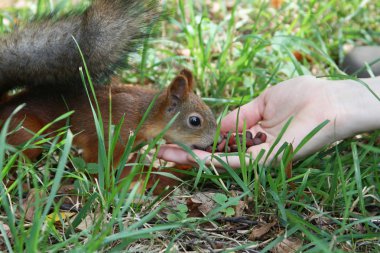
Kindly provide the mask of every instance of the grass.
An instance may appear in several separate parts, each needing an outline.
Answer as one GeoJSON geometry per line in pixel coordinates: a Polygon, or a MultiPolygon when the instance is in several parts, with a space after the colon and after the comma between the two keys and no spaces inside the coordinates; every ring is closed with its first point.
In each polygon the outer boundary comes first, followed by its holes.
{"type": "MultiPolygon", "coordinates": [[[[112,142],[108,151],[103,146],[98,164],[87,164],[81,159],[70,154],[73,134],[65,128],[59,132],[63,139],[37,135],[38,144],[47,149],[40,161],[33,162],[26,160],[19,151],[5,144],[6,127],[0,132],[0,172],[4,183],[0,185],[1,198],[0,225],[2,249],[10,252],[63,251],[86,252],[101,251],[156,252],[197,251],[201,252],[274,251],[289,244],[300,251],[321,252],[376,252],[380,250],[380,173],[379,132],[365,134],[345,141],[316,153],[297,163],[292,163],[285,157],[279,165],[270,167],[261,165],[255,160],[242,166],[241,170],[234,170],[225,164],[226,173],[220,173],[203,164],[188,173],[194,178],[186,181],[170,195],[152,196],[149,192],[144,195],[139,194],[139,184],[133,185],[131,180],[139,175],[147,152],[141,154],[141,159],[133,167],[131,175],[121,184],[117,184],[118,173],[104,173],[104,168],[112,167],[112,142]],[[201,205],[205,215],[201,217],[193,217],[201,205]],[[266,227],[268,231],[259,237],[251,235],[266,227]],[[88,171],[98,172],[98,181],[94,182],[88,171]],[[75,207],[70,210],[61,210],[65,203],[75,207]],[[60,185],[67,185],[71,190],[61,190],[60,185]],[[205,207],[208,202],[211,206],[211,211],[205,207]]],[[[135,83],[142,80],[153,80],[157,87],[166,86],[178,70],[183,67],[191,68],[197,80],[197,91],[218,115],[254,98],[269,86],[299,75],[307,74],[337,76],[342,74],[337,66],[342,60],[346,45],[379,44],[378,16],[379,2],[353,0],[343,4],[338,0],[315,1],[285,1],[278,10],[265,1],[199,1],[169,0],[163,5],[171,15],[158,28],[160,36],[148,43],[142,54],[135,54],[131,60],[132,68],[119,72],[125,81],[135,83]],[[304,56],[302,61],[296,59],[294,51],[304,56]]],[[[60,13],[82,8],[82,4],[76,5],[67,0],[55,1],[26,1],[35,5],[1,10],[0,32],[10,32],[14,23],[23,22],[50,11],[52,7],[60,13]]],[[[94,118],[98,125],[98,135],[102,138],[102,123],[96,116],[96,105],[94,105],[94,118]]],[[[291,156],[291,146],[284,146],[284,152],[291,156]]],[[[131,151],[129,144],[125,152],[125,162],[131,151]]],[[[66,120],[69,115],[63,115],[59,120],[66,120]]],[[[117,132],[110,140],[117,140],[117,132]]],[[[23,148],[31,147],[29,142],[23,148]]]]}

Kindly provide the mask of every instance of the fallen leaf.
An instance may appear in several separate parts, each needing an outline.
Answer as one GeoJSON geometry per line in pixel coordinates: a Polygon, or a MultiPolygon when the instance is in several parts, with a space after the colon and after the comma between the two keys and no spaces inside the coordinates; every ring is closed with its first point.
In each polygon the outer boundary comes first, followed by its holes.
{"type": "MultiPolygon", "coordinates": [[[[79,231],[83,231],[88,229],[93,225],[97,218],[97,217],[101,217],[100,214],[94,213],[89,213],[80,223],[75,229],[79,231]]],[[[75,217],[72,217],[71,220],[71,224],[74,221],[75,217]]]]}
{"type": "Polygon", "coordinates": [[[308,55],[304,53],[302,53],[299,51],[295,51],[294,50],[293,55],[297,60],[299,62],[304,62],[306,60],[308,63],[312,63],[313,62],[312,58],[308,55]]]}
{"type": "MultiPolygon", "coordinates": [[[[292,160],[289,160],[287,166],[286,164],[285,172],[287,179],[288,179],[292,178],[292,174],[293,164],[292,160]]],[[[289,157],[293,156],[293,148],[292,144],[288,144],[290,145],[290,151],[286,160],[288,160],[289,157]]],[[[296,185],[293,181],[289,183],[289,184],[292,190],[296,190],[296,185]]]]}
{"type": "Polygon", "coordinates": [[[43,197],[44,197],[44,193],[40,191],[38,191],[34,189],[30,189],[30,190],[26,198],[24,199],[23,204],[23,208],[25,212],[25,220],[30,221],[32,221],[35,213],[35,207],[37,193],[39,196],[40,202],[43,197]]]}
{"type": "MultiPolygon", "coordinates": [[[[285,169],[285,173],[287,178],[288,179],[292,178],[292,174],[293,164],[291,160],[290,160],[285,169]]],[[[288,156],[293,156],[293,149],[291,145],[291,150],[288,156]]]]}
{"type": "Polygon", "coordinates": [[[282,6],[283,2],[283,0],[271,0],[271,3],[270,3],[272,7],[278,9],[282,6]]]}
{"type": "Polygon", "coordinates": [[[196,199],[192,198],[189,198],[186,203],[189,211],[188,216],[191,217],[203,217],[203,215],[200,211],[199,208],[202,204],[201,202],[196,199]]]}
{"type": "Polygon", "coordinates": [[[216,207],[216,203],[213,199],[215,193],[206,193],[198,192],[193,195],[187,203],[188,207],[191,212],[191,213],[195,215],[195,217],[201,217],[206,215],[212,210],[216,207]]]}
{"type": "Polygon", "coordinates": [[[241,200],[237,203],[239,204],[235,206],[235,217],[239,217],[243,216],[244,212],[244,210],[248,207],[246,203],[243,201],[241,200]]]}
{"type": "Polygon", "coordinates": [[[285,239],[273,248],[272,251],[274,253],[292,253],[297,251],[302,245],[302,240],[299,239],[295,237],[290,237],[285,239]]]}
{"type": "Polygon", "coordinates": [[[0,251],[3,252],[8,252],[9,250],[6,243],[6,239],[7,239],[11,242],[9,243],[12,244],[12,234],[10,230],[9,226],[1,221],[0,222],[0,226],[2,227],[2,231],[0,233],[0,251]]]}
{"type": "Polygon", "coordinates": [[[274,221],[270,223],[260,224],[259,227],[256,227],[254,228],[249,236],[249,240],[254,241],[261,238],[262,237],[267,234],[270,230],[276,223],[276,221],[274,221]]]}
{"type": "Polygon", "coordinates": [[[6,233],[6,236],[10,239],[12,238],[12,234],[10,230],[10,227],[6,224],[4,222],[0,221],[0,224],[3,228],[6,233]]]}
{"type": "Polygon", "coordinates": [[[59,212],[59,216],[57,213],[52,213],[48,215],[47,216],[47,221],[53,221],[54,223],[59,222],[60,222],[61,219],[65,221],[77,214],[73,212],[64,211],[60,211],[62,212],[59,212]]]}

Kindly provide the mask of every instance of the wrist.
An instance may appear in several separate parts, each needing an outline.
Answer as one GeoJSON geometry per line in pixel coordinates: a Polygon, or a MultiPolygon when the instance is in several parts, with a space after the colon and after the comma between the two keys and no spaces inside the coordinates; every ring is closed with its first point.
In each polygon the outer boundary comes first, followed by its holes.
{"type": "Polygon", "coordinates": [[[380,78],[369,78],[367,79],[360,79],[359,81],[349,80],[331,81],[333,82],[330,86],[331,90],[330,91],[332,103],[335,109],[335,124],[334,124],[336,136],[336,140],[342,139],[353,136],[357,134],[378,129],[380,129],[380,102],[373,93],[380,97],[380,78]]]}

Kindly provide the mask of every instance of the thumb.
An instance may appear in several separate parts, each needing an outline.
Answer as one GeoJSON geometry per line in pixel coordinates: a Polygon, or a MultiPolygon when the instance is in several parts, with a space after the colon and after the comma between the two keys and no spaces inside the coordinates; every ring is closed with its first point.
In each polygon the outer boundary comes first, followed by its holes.
{"type": "Polygon", "coordinates": [[[229,131],[236,131],[236,123],[238,123],[238,132],[241,132],[243,128],[244,122],[246,122],[246,128],[250,128],[256,124],[263,119],[264,103],[264,98],[263,94],[258,97],[252,101],[236,109],[227,115],[221,122],[221,133],[225,133],[229,131]]]}

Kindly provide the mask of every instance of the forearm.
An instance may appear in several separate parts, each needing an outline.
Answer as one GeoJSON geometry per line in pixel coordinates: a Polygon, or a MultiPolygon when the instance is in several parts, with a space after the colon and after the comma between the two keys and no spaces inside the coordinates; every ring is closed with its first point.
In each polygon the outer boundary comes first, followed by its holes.
{"type": "Polygon", "coordinates": [[[361,79],[361,82],[350,80],[345,80],[339,81],[334,89],[333,99],[335,99],[337,113],[336,124],[336,131],[338,139],[346,138],[356,134],[370,131],[380,129],[380,77],[373,78],[361,79]]]}

